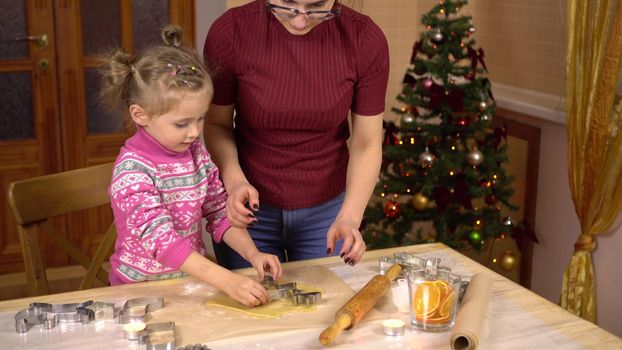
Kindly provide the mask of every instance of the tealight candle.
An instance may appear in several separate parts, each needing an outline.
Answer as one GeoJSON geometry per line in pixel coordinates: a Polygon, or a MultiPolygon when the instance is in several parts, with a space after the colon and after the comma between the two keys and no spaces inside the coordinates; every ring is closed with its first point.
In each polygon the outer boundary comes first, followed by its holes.
{"type": "Polygon", "coordinates": [[[405,326],[405,322],[401,320],[397,319],[390,319],[383,321],[383,323],[384,333],[388,335],[394,336],[403,335],[404,333],[405,326]]]}
{"type": "Polygon", "coordinates": [[[146,328],[146,324],[142,322],[138,321],[140,322],[133,322],[122,325],[125,333],[125,337],[130,340],[138,340],[139,338],[140,333],[146,328]]]}

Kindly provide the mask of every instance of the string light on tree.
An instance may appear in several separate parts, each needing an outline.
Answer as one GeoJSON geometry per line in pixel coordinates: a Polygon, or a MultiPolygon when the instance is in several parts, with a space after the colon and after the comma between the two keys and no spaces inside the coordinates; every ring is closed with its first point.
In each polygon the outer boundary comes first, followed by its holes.
{"type": "Polygon", "coordinates": [[[424,152],[419,155],[419,165],[424,168],[431,168],[433,165],[435,156],[430,152],[428,147],[426,147],[424,152]]]}

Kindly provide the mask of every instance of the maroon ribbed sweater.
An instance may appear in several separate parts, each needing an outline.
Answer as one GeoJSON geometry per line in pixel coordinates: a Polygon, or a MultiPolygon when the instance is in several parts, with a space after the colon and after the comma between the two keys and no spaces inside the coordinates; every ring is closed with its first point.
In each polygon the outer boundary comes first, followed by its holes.
{"type": "Polygon", "coordinates": [[[241,166],[250,183],[258,189],[261,202],[284,209],[295,209],[315,206],[335,197],[345,189],[348,151],[346,142],[349,136],[347,117],[350,110],[364,117],[383,113],[389,68],[388,47],[385,36],[370,18],[343,6],[341,14],[333,19],[320,23],[307,34],[301,36],[290,34],[274,16],[265,14],[255,1],[246,5],[229,10],[212,25],[206,38],[204,54],[206,61],[214,70],[215,95],[213,102],[218,105],[235,105],[236,114],[234,132],[241,166]]]}

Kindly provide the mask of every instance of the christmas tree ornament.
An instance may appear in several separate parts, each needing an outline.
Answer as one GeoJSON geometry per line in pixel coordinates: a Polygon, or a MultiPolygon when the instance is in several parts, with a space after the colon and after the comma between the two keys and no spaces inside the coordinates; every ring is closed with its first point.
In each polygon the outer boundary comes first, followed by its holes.
{"type": "Polygon", "coordinates": [[[482,152],[477,149],[473,149],[468,153],[467,157],[467,161],[470,165],[475,166],[479,165],[483,162],[484,158],[484,156],[482,152]]]}
{"type": "Polygon", "coordinates": [[[469,237],[470,242],[474,245],[478,245],[481,241],[481,235],[479,231],[475,231],[470,232],[469,237]]]}
{"type": "Polygon", "coordinates": [[[390,218],[394,218],[399,214],[400,210],[400,204],[396,201],[390,200],[388,201],[387,201],[384,207],[384,212],[386,217],[390,218]]]}
{"type": "Polygon", "coordinates": [[[443,41],[444,37],[440,30],[435,30],[429,33],[432,40],[436,43],[439,43],[443,41]]]}
{"type": "Polygon", "coordinates": [[[421,81],[421,85],[424,90],[430,90],[434,83],[432,79],[428,78],[426,78],[421,81]]]}
{"type": "Polygon", "coordinates": [[[424,209],[428,208],[429,202],[429,198],[427,197],[421,193],[418,193],[413,196],[412,200],[412,204],[415,209],[420,210],[424,210],[424,209]]]}
{"type": "Polygon", "coordinates": [[[478,107],[480,111],[485,111],[487,109],[488,105],[485,101],[481,101],[480,103],[479,101],[478,107]]]}
{"type": "Polygon", "coordinates": [[[518,260],[516,256],[510,251],[508,250],[503,253],[499,258],[499,263],[502,269],[506,271],[511,271],[516,267],[518,260]]]}
{"type": "Polygon", "coordinates": [[[428,147],[426,147],[424,152],[419,155],[419,165],[424,168],[431,168],[433,164],[435,158],[433,154],[429,152],[429,151],[428,147]]]}
{"type": "Polygon", "coordinates": [[[476,30],[475,27],[472,26],[468,29],[469,33],[473,34],[471,33],[475,33],[476,30]]]}
{"type": "Polygon", "coordinates": [[[414,116],[413,116],[410,114],[404,114],[406,115],[402,115],[401,120],[401,125],[407,125],[412,124],[415,120],[414,116]]]}
{"type": "Polygon", "coordinates": [[[502,223],[503,226],[508,227],[512,227],[514,223],[513,224],[513,219],[509,216],[507,216],[503,218],[501,223],[502,223]]]}

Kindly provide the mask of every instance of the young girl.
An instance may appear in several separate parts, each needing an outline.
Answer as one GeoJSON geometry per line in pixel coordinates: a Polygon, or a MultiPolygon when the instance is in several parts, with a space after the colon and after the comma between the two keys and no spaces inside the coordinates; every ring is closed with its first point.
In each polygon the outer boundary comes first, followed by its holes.
{"type": "Polygon", "coordinates": [[[232,227],[227,219],[225,210],[227,195],[219,178],[219,172],[200,140],[204,119],[213,94],[213,86],[200,57],[192,50],[182,47],[182,30],[176,26],[167,26],[162,33],[164,44],[151,47],[132,58],[120,50],[109,56],[103,71],[102,99],[111,107],[121,107],[136,127],[136,133],[127,140],[116,160],[109,192],[118,235],[111,261],[112,269],[109,277],[111,285],[173,278],[188,274],[218,288],[237,301],[250,307],[268,302],[270,297],[259,282],[221,267],[204,257],[205,249],[201,236],[201,218],[207,218],[206,228],[216,242],[223,241],[247,260],[257,270],[260,280],[268,270],[277,280],[281,273],[280,262],[276,256],[259,252],[246,230],[232,227]]]}

